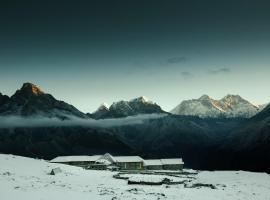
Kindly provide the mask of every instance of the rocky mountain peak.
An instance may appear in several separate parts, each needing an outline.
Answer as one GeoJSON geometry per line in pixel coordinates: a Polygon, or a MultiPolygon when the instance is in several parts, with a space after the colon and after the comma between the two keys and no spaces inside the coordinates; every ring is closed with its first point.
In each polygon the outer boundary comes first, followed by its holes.
{"type": "Polygon", "coordinates": [[[34,84],[30,83],[24,83],[22,87],[18,90],[11,97],[4,105],[0,107],[0,115],[12,115],[27,116],[52,117],[56,117],[62,119],[66,119],[70,117],[70,116],[83,118],[88,117],[73,106],[63,101],[60,101],[56,99],[51,95],[43,92],[39,87],[34,84]]]}
{"type": "Polygon", "coordinates": [[[0,105],[7,103],[9,101],[9,97],[7,95],[3,95],[0,91],[0,105]]]}
{"type": "Polygon", "coordinates": [[[211,100],[211,98],[207,95],[203,94],[205,95],[203,95],[198,99],[201,100],[211,100]]]}
{"type": "Polygon", "coordinates": [[[228,105],[243,104],[250,105],[256,108],[259,108],[259,106],[255,105],[244,99],[239,95],[235,95],[229,94],[227,95],[220,100],[222,102],[228,105]]]}
{"type": "Polygon", "coordinates": [[[131,100],[130,102],[134,102],[147,103],[152,103],[151,100],[150,102],[148,98],[144,96],[141,96],[137,98],[131,100]]]}
{"type": "Polygon", "coordinates": [[[228,101],[232,102],[237,101],[245,101],[242,97],[238,95],[229,94],[227,95],[220,100],[223,101],[228,101]]]}
{"type": "Polygon", "coordinates": [[[142,96],[128,101],[120,100],[122,101],[115,102],[108,108],[103,105],[101,105],[97,111],[93,113],[93,117],[97,119],[108,118],[115,118],[131,116],[141,114],[163,113],[165,113],[166,112],[162,110],[160,106],[148,100],[145,96],[142,96]]]}
{"type": "Polygon", "coordinates": [[[107,111],[109,110],[109,105],[106,103],[102,103],[97,110],[98,111],[108,110],[107,111]]]}
{"type": "Polygon", "coordinates": [[[30,83],[24,83],[20,90],[19,91],[23,93],[28,93],[36,95],[44,94],[44,93],[39,87],[34,84],[30,83]]]}

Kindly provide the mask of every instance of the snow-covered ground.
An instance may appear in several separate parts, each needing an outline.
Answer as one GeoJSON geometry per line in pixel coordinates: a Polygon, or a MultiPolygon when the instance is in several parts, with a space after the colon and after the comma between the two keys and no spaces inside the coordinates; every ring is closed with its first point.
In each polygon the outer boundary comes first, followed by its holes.
{"type": "MultiPolygon", "coordinates": [[[[191,177],[185,188],[184,184],[151,186],[147,185],[128,185],[126,180],[116,179],[112,177],[118,172],[103,171],[85,170],[80,168],[65,165],[48,163],[46,161],[10,155],[0,154],[0,199],[3,200],[60,200],[84,200],[107,199],[157,199],[206,200],[241,200],[270,200],[270,176],[265,173],[255,173],[240,171],[221,171],[211,172],[205,171],[191,177]],[[48,175],[51,169],[58,167],[62,168],[62,173],[54,175],[48,175]],[[203,184],[210,184],[214,185],[216,189],[212,189],[209,187],[188,187],[196,185],[203,184]]],[[[128,175],[131,179],[158,180],[165,177],[163,175],[128,175]]],[[[177,181],[177,177],[172,178],[177,181]]],[[[178,177],[182,180],[186,178],[178,177]]]]}

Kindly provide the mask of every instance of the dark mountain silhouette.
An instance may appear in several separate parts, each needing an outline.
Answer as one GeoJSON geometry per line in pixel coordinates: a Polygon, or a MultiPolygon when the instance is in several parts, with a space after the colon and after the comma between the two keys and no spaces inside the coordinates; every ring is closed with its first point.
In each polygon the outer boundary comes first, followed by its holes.
{"type": "Polygon", "coordinates": [[[55,117],[63,119],[69,118],[70,116],[77,117],[85,118],[87,116],[78,110],[73,106],[62,101],[56,100],[52,95],[44,93],[42,90],[35,85],[31,83],[24,83],[21,89],[16,91],[16,93],[8,99],[5,96],[5,102],[1,104],[0,109],[0,115],[5,115],[28,116],[51,117],[55,117]]]}
{"type": "Polygon", "coordinates": [[[0,106],[4,105],[5,104],[9,101],[9,97],[5,95],[2,95],[2,93],[0,93],[0,106]]]}

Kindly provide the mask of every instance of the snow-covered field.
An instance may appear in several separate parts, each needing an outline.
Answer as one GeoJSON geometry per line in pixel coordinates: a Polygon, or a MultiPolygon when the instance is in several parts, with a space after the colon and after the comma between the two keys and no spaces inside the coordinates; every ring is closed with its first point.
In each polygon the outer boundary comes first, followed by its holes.
{"type": "MultiPolygon", "coordinates": [[[[211,172],[205,171],[193,176],[189,178],[185,187],[184,184],[151,186],[147,185],[128,185],[126,180],[116,179],[112,177],[118,172],[102,171],[84,170],[80,168],[58,164],[52,164],[45,161],[10,155],[0,154],[0,199],[3,200],[62,200],[83,200],[106,199],[159,199],[200,200],[218,200],[222,199],[239,200],[270,200],[270,176],[265,173],[255,173],[240,171],[221,171],[211,172]],[[62,168],[62,173],[54,175],[48,175],[51,169],[58,167],[62,168]],[[197,184],[199,186],[202,184],[210,184],[214,185],[216,189],[212,189],[208,187],[191,187],[197,184]]],[[[132,175],[128,175],[133,180],[143,179],[144,180],[160,180],[165,175],[132,175]]],[[[173,177],[173,181],[177,181],[177,177],[173,177]]],[[[188,178],[179,177],[179,179],[183,180],[188,178]]]]}

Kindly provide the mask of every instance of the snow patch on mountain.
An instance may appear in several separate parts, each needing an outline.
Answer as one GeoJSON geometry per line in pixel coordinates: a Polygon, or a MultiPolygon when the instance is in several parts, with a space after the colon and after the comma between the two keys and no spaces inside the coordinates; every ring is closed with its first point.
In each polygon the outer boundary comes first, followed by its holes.
{"type": "Polygon", "coordinates": [[[153,104],[153,101],[150,101],[146,96],[143,96],[130,100],[130,102],[137,102],[146,103],[153,104]]]}

